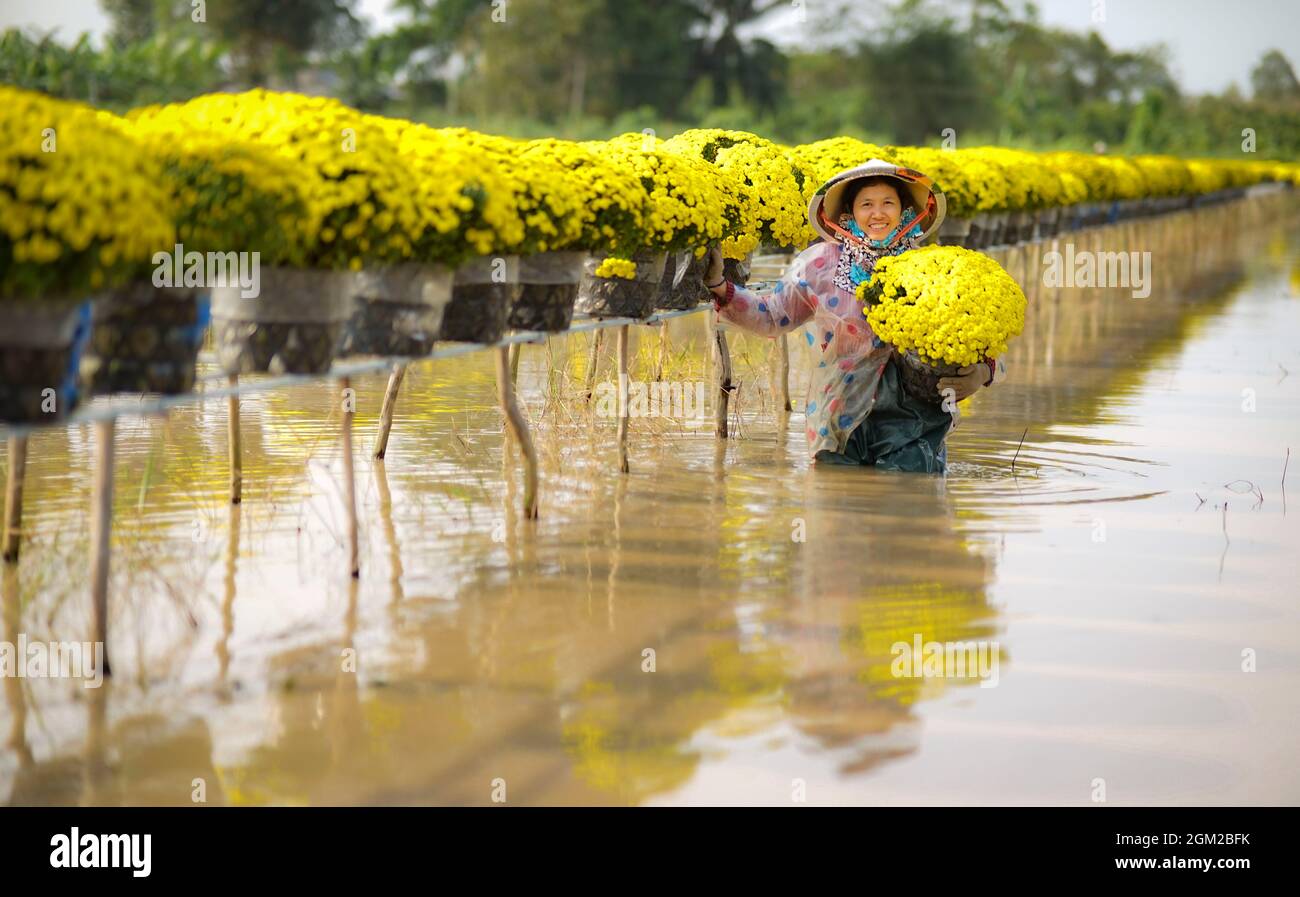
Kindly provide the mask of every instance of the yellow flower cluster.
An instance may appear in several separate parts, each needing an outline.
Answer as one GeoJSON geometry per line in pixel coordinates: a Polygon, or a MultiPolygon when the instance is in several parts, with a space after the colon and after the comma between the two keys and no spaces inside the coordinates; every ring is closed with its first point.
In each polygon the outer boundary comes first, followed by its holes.
{"type": "Polygon", "coordinates": [[[785,151],[793,163],[806,175],[803,187],[805,209],[813,194],[822,184],[841,171],[861,165],[873,158],[899,163],[884,147],[847,137],[835,137],[789,148],[785,151]]]}
{"type": "Polygon", "coordinates": [[[232,141],[217,131],[193,126],[180,106],[157,106],[135,111],[129,120],[122,120],[123,127],[163,166],[177,200],[177,238],[188,250],[221,252],[244,249],[259,251],[262,264],[300,265],[304,248],[315,234],[306,214],[301,174],[288,162],[259,144],[232,141]]]}
{"type": "Polygon", "coordinates": [[[619,167],[604,159],[591,146],[552,138],[543,138],[527,142],[523,155],[557,164],[553,189],[572,197],[572,226],[566,230],[566,239],[556,243],[555,248],[593,251],[607,249],[630,252],[640,244],[644,213],[648,203],[639,179],[630,169],[619,167]]]}
{"type": "Polygon", "coordinates": [[[720,248],[725,258],[743,259],[761,243],[792,247],[805,245],[815,237],[808,225],[803,189],[807,179],[804,174],[776,144],[746,132],[717,129],[693,129],[666,140],[664,146],[676,152],[699,156],[716,168],[722,183],[729,186],[737,197],[743,216],[740,232],[724,240],[720,248]]]}
{"type": "Polygon", "coordinates": [[[260,146],[295,170],[306,213],[302,225],[308,236],[303,251],[304,262],[312,267],[360,269],[366,262],[389,262],[410,259],[420,232],[420,213],[416,206],[417,188],[411,167],[403,163],[387,128],[373,116],[366,116],[332,99],[257,89],[237,94],[205,95],[175,106],[167,113],[194,130],[213,133],[229,141],[260,146]]]}
{"type": "Polygon", "coordinates": [[[1099,157],[1071,151],[1060,151],[1042,154],[1043,161],[1054,168],[1062,178],[1063,186],[1062,205],[1071,205],[1111,198],[1114,188],[1114,177],[1111,170],[1097,161],[1099,157]]]}
{"type": "Polygon", "coordinates": [[[995,159],[961,150],[945,150],[920,147],[890,147],[889,151],[895,163],[926,173],[944,193],[947,206],[947,215],[954,217],[972,217],[980,213],[1006,209],[1009,202],[1009,175],[1006,167],[995,159]]]}
{"type": "Polygon", "coordinates": [[[867,306],[867,319],[877,337],[903,351],[913,350],[929,364],[971,365],[986,356],[1002,356],[1009,340],[1022,332],[1027,299],[1018,284],[995,260],[981,253],[957,247],[928,246],[895,256],[885,256],[878,261],[869,280],[860,285],[856,295],[867,306]]]}
{"type": "Polygon", "coordinates": [[[645,200],[639,248],[657,251],[678,251],[706,246],[735,235],[742,224],[742,211],[735,191],[727,188],[716,169],[699,157],[676,153],[665,147],[663,140],[649,134],[628,133],[607,141],[599,141],[582,144],[610,164],[636,177],[641,185],[645,200]]]}
{"type": "Polygon", "coordinates": [[[1152,197],[1163,197],[1183,195],[1191,191],[1194,181],[1190,167],[1182,160],[1167,156],[1142,155],[1131,157],[1131,161],[1142,173],[1145,183],[1145,189],[1142,195],[1152,197]]]}
{"type": "Polygon", "coordinates": [[[162,169],[122,130],[116,117],[77,103],[56,100],[40,94],[0,85],[0,299],[85,298],[84,294],[120,284],[146,270],[155,252],[173,248],[175,237],[173,198],[166,189],[162,169]]]}
{"type": "Polygon", "coordinates": [[[584,196],[570,188],[567,168],[555,157],[545,153],[527,152],[528,142],[479,133],[465,128],[447,128],[440,131],[445,137],[471,150],[475,157],[491,164],[492,170],[485,188],[489,197],[510,207],[516,221],[499,226],[494,251],[528,254],[547,251],[572,244],[582,233],[582,222],[579,211],[584,196]]]}
{"type": "Polygon", "coordinates": [[[957,151],[962,159],[983,160],[1001,169],[1007,184],[1007,208],[1018,210],[1035,210],[1055,207],[1062,204],[1064,189],[1059,172],[1039,154],[1020,150],[987,146],[957,151]]]}
{"type": "Polygon", "coordinates": [[[369,116],[366,120],[381,131],[397,148],[399,159],[410,171],[415,191],[415,206],[419,215],[411,258],[419,262],[455,265],[474,255],[488,255],[509,241],[513,246],[523,239],[523,227],[507,194],[501,190],[488,190],[498,168],[495,158],[475,152],[472,148],[436,129],[398,119],[369,116]]]}
{"type": "Polygon", "coordinates": [[[594,272],[597,277],[610,278],[616,277],[630,280],[635,279],[637,268],[635,261],[610,256],[604,259],[594,272]]]}

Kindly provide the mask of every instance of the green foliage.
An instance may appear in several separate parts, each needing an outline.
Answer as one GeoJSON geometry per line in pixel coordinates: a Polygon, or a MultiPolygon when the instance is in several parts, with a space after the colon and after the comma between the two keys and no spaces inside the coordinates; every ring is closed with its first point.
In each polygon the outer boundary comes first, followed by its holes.
{"type": "Polygon", "coordinates": [[[180,100],[218,88],[226,78],[221,66],[223,47],[194,40],[174,41],[155,36],[146,40],[119,46],[112,43],[98,51],[84,33],[72,46],[61,45],[50,36],[34,37],[12,28],[0,35],[0,82],[40,91],[57,97],[84,100],[100,106],[122,109],[139,104],[180,100]]]}
{"type": "Polygon", "coordinates": [[[652,128],[662,137],[693,126],[750,130],[793,145],[842,134],[873,142],[937,146],[948,128],[964,147],[990,141],[1010,146],[1240,156],[1243,127],[1254,129],[1261,157],[1300,158],[1300,80],[1281,51],[1266,52],[1252,72],[1249,97],[1230,89],[1219,96],[1183,96],[1169,70],[1167,49],[1157,44],[1132,52],[1112,49],[1098,32],[1074,32],[1043,26],[1033,6],[998,0],[907,0],[863,6],[859,0],[805,3],[803,32],[826,38],[810,45],[773,44],[773,28],[791,16],[789,0],[512,0],[500,9],[483,0],[391,0],[404,22],[391,32],[367,37],[353,13],[357,0],[228,0],[207,4],[210,26],[192,27],[189,0],[100,0],[114,22],[106,49],[96,49],[84,36],[70,45],[9,30],[0,37],[0,80],[116,108],[259,84],[326,90],[363,109],[526,137],[552,135],[583,139],[652,128]]]}

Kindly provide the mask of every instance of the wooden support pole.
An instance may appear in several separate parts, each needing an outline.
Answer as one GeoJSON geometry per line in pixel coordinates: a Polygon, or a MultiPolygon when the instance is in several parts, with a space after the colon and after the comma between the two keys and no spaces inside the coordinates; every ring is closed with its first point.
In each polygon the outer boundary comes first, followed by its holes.
{"type": "Polygon", "coordinates": [[[715,435],[720,438],[727,439],[728,431],[727,421],[729,400],[732,389],[732,377],[731,362],[726,335],[717,320],[717,312],[709,311],[712,333],[712,349],[714,380],[717,387],[715,410],[715,435]]]}
{"type": "Polygon", "coordinates": [[[618,328],[617,339],[619,414],[617,434],[617,440],[619,452],[619,468],[621,473],[629,473],[627,449],[628,419],[628,409],[626,400],[628,379],[629,325],[623,325],[618,328]]]}
{"type": "Polygon", "coordinates": [[[1,554],[5,563],[16,563],[20,552],[23,487],[29,439],[25,436],[10,436],[7,441],[7,452],[8,466],[3,525],[3,546],[1,554]]]}
{"type": "Polygon", "coordinates": [[[789,388],[789,350],[786,333],[782,333],[776,337],[777,345],[777,362],[776,367],[777,391],[773,398],[778,404],[781,410],[788,412],[792,410],[789,388]]]}
{"type": "Polygon", "coordinates": [[[586,373],[585,392],[586,401],[590,402],[593,395],[601,345],[604,333],[603,329],[598,329],[593,332],[591,342],[586,373]]]}
{"type": "Polygon", "coordinates": [[[380,422],[374,450],[374,458],[382,460],[385,456],[399,389],[406,373],[407,365],[403,363],[394,367],[390,375],[382,404],[380,422]]]}
{"type": "Polygon", "coordinates": [[[538,470],[536,454],[527,423],[518,406],[513,382],[510,376],[509,348],[501,345],[497,350],[497,377],[499,400],[509,430],[520,449],[525,466],[524,516],[532,520],[538,516],[538,470]]]}
{"type": "Polygon", "coordinates": [[[670,342],[668,322],[664,321],[659,324],[659,331],[658,351],[652,380],[661,383],[666,365],[670,357],[670,342]]]}
{"type": "Polygon", "coordinates": [[[347,540],[349,556],[349,569],[352,577],[359,577],[359,562],[358,531],[353,452],[352,428],[355,411],[355,394],[351,387],[349,378],[340,378],[342,405],[341,442],[343,457],[343,468],[347,526],[347,540]]]}
{"type": "Polygon", "coordinates": [[[511,382],[517,384],[518,370],[519,363],[522,347],[522,343],[515,343],[510,346],[510,355],[509,359],[510,367],[511,382]]]}
{"type": "MultiPolygon", "coordinates": [[[[236,394],[228,397],[228,448],[230,483],[230,500],[232,504],[239,504],[242,499],[242,448],[240,424],[240,397],[236,394]]],[[[231,388],[238,388],[238,375],[229,375],[228,382],[231,388]]]]}
{"type": "Polygon", "coordinates": [[[103,646],[103,674],[108,677],[111,673],[108,648],[108,588],[109,580],[113,491],[115,421],[111,419],[94,423],[95,450],[92,495],[91,522],[91,541],[92,557],[91,580],[93,622],[93,641],[103,646]]]}

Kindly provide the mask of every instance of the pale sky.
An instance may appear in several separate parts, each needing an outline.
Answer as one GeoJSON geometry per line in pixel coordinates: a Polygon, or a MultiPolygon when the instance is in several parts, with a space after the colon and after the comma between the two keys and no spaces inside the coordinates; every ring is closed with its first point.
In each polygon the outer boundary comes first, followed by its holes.
{"type": "MultiPolygon", "coordinates": [[[[1239,0],[1230,4],[1218,0],[1037,0],[1042,22],[1081,32],[1095,26],[1112,48],[1132,49],[1156,42],[1166,42],[1172,53],[1172,71],[1186,92],[1219,92],[1235,81],[1243,91],[1249,91],[1249,71],[1264,52],[1274,47],[1285,53],[1295,67],[1300,67],[1300,0],[1239,0]],[[1104,7],[1104,22],[1093,24],[1093,9],[1098,2],[1104,7]]],[[[51,29],[57,27],[65,41],[86,30],[101,36],[109,22],[95,0],[0,0],[0,30],[15,25],[51,29]]],[[[779,44],[793,44],[804,38],[803,27],[792,13],[775,15],[763,29],[779,44]]],[[[390,0],[359,0],[360,13],[381,31],[397,20],[388,10],[390,0]]],[[[799,0],[813,18],[820,0],[799,0]]],[[[650,2],[654,0],[626,0],[630,2],[650,2]]]]}

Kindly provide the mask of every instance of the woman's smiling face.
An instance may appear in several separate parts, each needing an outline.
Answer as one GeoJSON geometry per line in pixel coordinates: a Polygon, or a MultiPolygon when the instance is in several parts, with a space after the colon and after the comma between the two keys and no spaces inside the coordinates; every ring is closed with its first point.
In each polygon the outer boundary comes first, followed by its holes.
{"type": "Polygon", "coordinates": [[[851,212],[856,222],[870,240],[882,240],[900,223],[902,208],[898,190],[888,183],[881,182],[868,185],[860,189],[854,198],[851,212]]]}

